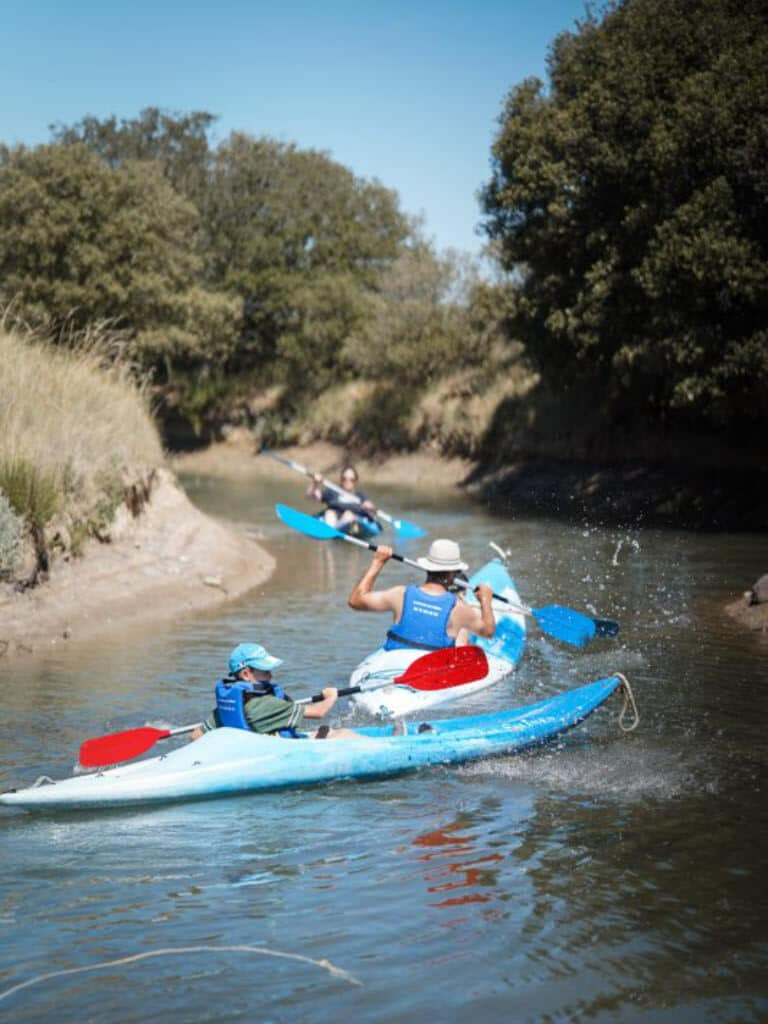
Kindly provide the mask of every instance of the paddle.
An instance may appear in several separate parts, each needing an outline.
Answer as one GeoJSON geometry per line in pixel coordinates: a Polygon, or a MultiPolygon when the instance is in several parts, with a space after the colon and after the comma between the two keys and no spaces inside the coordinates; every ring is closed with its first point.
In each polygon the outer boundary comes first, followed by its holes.
{"type": "MultiPolygon", "coordinates": [[[[554,605],[536,609],[517,603],[501,595],[493,593],[493,598],[504,603],[518,612],[534,618],[543,632],[571,645],[580,647],[596,637],[611,638],[618,634],[619,626],[616,621],[605,619],[594,619],[584,614],[565,607],[554,605]]],[[[375,552],[379,548],[375,544],[351,536],[330,526],[325,522],[278,503],[276,509],[278,517],[288,526],[316,539],[342,539],[375,552]]],[[[418,563],[397,553],[393,553],[391,558],[424,571],[418,563]]],[[[470,585],[457,576],[454,583],[469,590],[470,585]]]]}
{"type": "MultiPolygon", "coordinates": [[[[395,518],[377,507],[376,516],[391,525],[399,537],[403,539],[417,538],[426,536],[426,532],[418,526],[400,518],[395,518]]],[[[261,448],[258,454],[264,454],[289,467],[313,479],[315,475],[312,471],[295,460],[279,455],[267,448],[261,448]]],[[[323,485],[337,493],[347,493],[343,488],[329,480],[323,478],[323,485]]]]}
{"type": "MultiPolygon", "coordinates": [[[[396,684],[422,691],[433,691],[463,685],[483,678],[488,673],[488,665],[484,650],[472,645],[442,649],[420,656],[397,678],[363,680],[359,685],[337,690],[340,697],[396,684]]],[[[200,723],[172,729],[160,729],[147,726],[88,739],[80,746],[79,763],[85,767],[100,767],[127,761],[148,751],[160,740],[199,729],[200,723]]],[[[325,698],[320,694],[294,702],[301,705],[320,702],[325,698]]]]}

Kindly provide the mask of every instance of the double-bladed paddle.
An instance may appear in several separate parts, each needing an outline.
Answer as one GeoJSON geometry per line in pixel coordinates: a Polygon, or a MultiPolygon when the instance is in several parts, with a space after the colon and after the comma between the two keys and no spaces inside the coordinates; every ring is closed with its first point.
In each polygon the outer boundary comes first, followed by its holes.
{"type": "MultiPolygon", "coordinates": [[[[543,632],[571,645],[580,647],[596,637],[613,638],[619,633],[619,624],[613,620],[592,618],[584,614],[562,606],[552,605],[537,609],[512,601],[502,595],[493,593],[493,598],[504,603],[520,613],[534,618],[543,632]]],[[[330,526],[322,520],[307,515],[279,503],[276,507],[278,517],[288,526],[316,539],[341,539],[373,551],[379,550],[377,545],[349,535],[330,526]]],[[[424,571],[417,562],[394,552],[391,558],[424,571]]],[[[469,584],[457,577],[455,583],[467,589],[471,589],[469,584]]]]}
{"type": "MultiPolygon", "coordinates": [[[[433,691],[463,685],[483,678],[488,673],[488,663],[483,649],[471,645],[441,649],[418,657],[399,677],[382,680],[373,678],[358,685],[338,690],[338,697],[347,696],[396,684],[422,691],[433,691]]],[[[199,723],[173,729],[162,729],[147,726],[88,739],[80,746],[79,763],[84,767],[100,767],[119,763],[136,757],[151,749],[159,740],[190,732],[200,727],[199,723]]],[[[294,702],[298,704],[318,703],[324,699],[321,693],[294,702]]]]}
{"type": "MultiPolygon", "coordinates": [[[[390,524],[401,539],[417,538],[426,536],[426,531],[420,527],[401,518],[396,518],[377,507],[375,516],[390,524]]],[[[261,448],[259,454],[266,455],[304,475],[314,479],[316,473],[295,460],[280,455],[267,448],[261,448]]],[[[329,480],[323,478],[323,485],[337,493],[348,494],[343,488],[329,480]]]]}

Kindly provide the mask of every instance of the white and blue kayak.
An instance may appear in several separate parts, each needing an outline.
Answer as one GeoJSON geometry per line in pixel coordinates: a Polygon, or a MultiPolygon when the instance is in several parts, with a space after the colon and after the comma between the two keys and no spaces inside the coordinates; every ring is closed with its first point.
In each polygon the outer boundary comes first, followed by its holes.
{"type": "Polygon", "coordinates": [[[119,807],[204,798],[343,780],[378,777],[432,765],[456,763],[519,752],[549,741],[580,723],[622,685],[624,678],[617,675],[594,682],[554,697],[519,709],[437,721],[407,723],[407,733],[394,736],[392,724],[360,728],[360,739],[306,740],[283,739],[230,728],[216,729],[166,755],[55,782],[43,776],[32,787],[0,793],[0,804],[32,811],[45,811],[119,807]]]}
{"type": "MultiPolygon", "coordinates": [[[[383,718],[418,713],[440,704],[469,696],[498,682],[513,672],[523,654],[526,635],[525,616],[514,608],[520,605],[520,599],[513,580],[502,560],[494,559],[480,568],[469,580],[469,587],[473,588],[482,583],[489,585],[492,591],[512,602],[511,606],[498,602],[493,604],[496,621],[496,630],[493,638],[472,637],[473,641],[485,651],[488,661],[488,673],[481,679],[461,685],[431,692],[415,691],[402,686],[383,687],[356,695],[351,700],[369,713],[383,718]]],[[[423,650],[402,648],[389,651],[379,648],[364,659],[354,670],[350,678],[350,685],[355,686],[364,680],[394,678],[402,674],[414,660],[424,654],[423,650]]],[[[477,603],[476,597],[468,590],[466,600],[471,603],[477,603]]]]}

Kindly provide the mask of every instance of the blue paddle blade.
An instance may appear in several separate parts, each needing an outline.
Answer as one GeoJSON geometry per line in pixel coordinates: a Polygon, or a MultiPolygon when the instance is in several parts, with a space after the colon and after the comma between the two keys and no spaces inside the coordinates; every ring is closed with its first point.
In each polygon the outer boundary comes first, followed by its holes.
{"type": "Polygon", "coordinates": [[[316,539],[327,539],[344,538],[344,533],[330,526],[323,520],[306,514],[281,504],[276,504],[275,508],[278,516],[285,524],[294,529],[316,539]]]}
{"type": "Polygon", "coordinates": [[[403,539],[411,539],[420,538],[426,536],[427,532],[420,527],[399,518],[393,518],[391,522],[398,536],[403,539]]]}
{"type": "Polygon", "coordinates": [[[596,634],[596,628],[594,620],[587,616],[568,608],[560,606],[547,606],[541,609],[531,609],[532,613],[543,632],[569,644],[581,647],[594,638],[596,634]]]}

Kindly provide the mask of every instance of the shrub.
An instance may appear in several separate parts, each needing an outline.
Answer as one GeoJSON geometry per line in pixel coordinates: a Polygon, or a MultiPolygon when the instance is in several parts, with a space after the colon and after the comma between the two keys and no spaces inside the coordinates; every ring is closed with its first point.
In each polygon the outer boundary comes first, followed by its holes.
{"type": "Polygon", "coordinates": [[[24,458],[5,458],[0,463],[0,486],[17,517],[25,520],[33,528],[42,529],[52,518],[60,506],[63,495],[63,490],[59,476],[54,469],[36,466],[24,458]]]}
{"type": "Polygon", "coordinates": [[[12,507],[5,494],[0,490],[0,578],[11,575],[16,566],[20,550],[23,527],[23,522],[12,507]]]}

